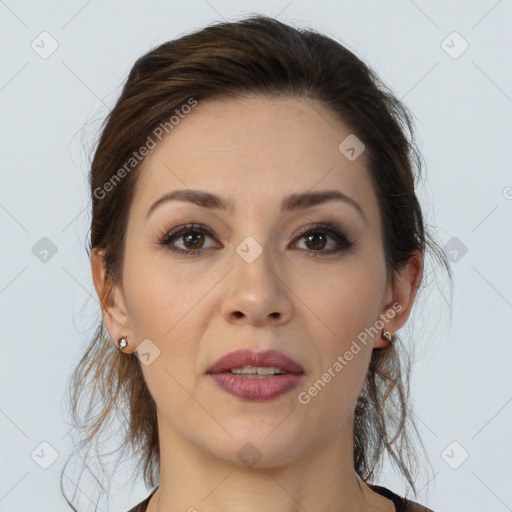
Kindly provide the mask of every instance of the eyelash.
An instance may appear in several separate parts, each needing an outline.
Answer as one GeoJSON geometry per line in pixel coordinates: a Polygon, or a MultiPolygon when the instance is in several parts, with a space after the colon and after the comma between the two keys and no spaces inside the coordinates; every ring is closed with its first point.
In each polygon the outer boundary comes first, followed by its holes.
{"type": "MultiPolygon", "coordinates": [[[[201,224],[192,223],[181,226],[171,231],[165,231],[158,236],[158,244],[175,253],[183,254],[188,257],[197,257],[206,249],[186,250],[179,248],[171,247],[171,242],[181,236],[191,233],[202,233],[214,238],[213,234],[209,228],[201,224]]],[[[339,247],[335,249],[315,251],[307,251],[311,257],[325,256],[347,250],[353,246],[354,242],[350,240],[340,231],[333,225],[329,223],[318,223],[301,229],[295,238],[303,238],[307,235],[317,233],[323,233],[330,234],[338,243],[339,247]]]]}

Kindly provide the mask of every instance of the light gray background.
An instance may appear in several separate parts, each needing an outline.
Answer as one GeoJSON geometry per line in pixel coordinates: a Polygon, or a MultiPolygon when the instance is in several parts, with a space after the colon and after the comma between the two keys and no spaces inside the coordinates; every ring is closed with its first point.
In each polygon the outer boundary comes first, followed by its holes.
{"type": "MultiPolygon", "coordinates": [[[[369,63],[411,110],[416,119],[417,139],[427,164],[425,182],[419,191],[430,223],[435,225],[441,244],[448,244],[455,275],[452,321],[442,295],[434,290],[414,315],[416,354],[412,387],[418,424],[433,468],[429,488],[422,491],[423,501],[437,512],[450,511],[512,510],[511,436],[512,282],[512,229],[511,115],[512,111],[512,4],[510,0],[439,1],[412,0],[351,2],[345,1],[191,0],[187,2],[84,1],[48,2],[0,0],[1,73],[0,80],[2,185],[0,191],[0,221],[2,237],[0,289],[1,326],[0,447],[0,511],[68,511],[59,489],[59,473],[71,449],[64,404],[69,376],[99,318],[85,246],[90,218],[87,182],[88,155],[101,121],[113,104],[134,60],[153,46],[214,21],[256,11],[278,17],[281,21],[312,26],[340,40],[369,63]],[[58,250],[44,262],[34,254],[46,236],[58,250]],[[39,466],[52,452],[44,441],[59,453],[47,470],[39,466]],[[51,56],[43,55],[50,50],[53,38],[59,46],[51,56]],[[459,55],[466,40],[470,47],[459,55]]],[[[110,511],[124,511],[148,494],[141,482],[126,483],[120,474],[110,511]]],[[[404,485],[388,467],[379,480],[401,494],[404,485]]]]}

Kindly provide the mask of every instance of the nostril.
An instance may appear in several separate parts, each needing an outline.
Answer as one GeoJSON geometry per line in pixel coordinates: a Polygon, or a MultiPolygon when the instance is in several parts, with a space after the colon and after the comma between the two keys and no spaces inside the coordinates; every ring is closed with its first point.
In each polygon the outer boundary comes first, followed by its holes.
{"type": "Polygon", "coordinates": [[[243,317],[243,313],[239,311],[237,311],[236,310],[235,315],[237,318],[243,317]]]}

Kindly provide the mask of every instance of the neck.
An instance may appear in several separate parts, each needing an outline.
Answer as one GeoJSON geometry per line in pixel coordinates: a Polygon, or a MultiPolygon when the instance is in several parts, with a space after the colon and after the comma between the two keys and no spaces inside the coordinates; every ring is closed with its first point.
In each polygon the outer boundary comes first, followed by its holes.
{"type": "Polygon", "coordinates": [[[389,511],[394,509],[390,501],[371,491],[357,475],[354,469],[352,448],[353,442],[351,423],[347,423],[350,428],[342,428],[331,443],[319,447],[301,457],[288,462],[262,466],[246,467],[232,464],[209,454],[192,444],[163,422],[159,415],[160,451],[160,485],[150,502],[146,512],[167,512],[178,510],[193,512],[246,512],[259,511],[302,512],[314,510],[318,512],[349,512],[389,511]]]}

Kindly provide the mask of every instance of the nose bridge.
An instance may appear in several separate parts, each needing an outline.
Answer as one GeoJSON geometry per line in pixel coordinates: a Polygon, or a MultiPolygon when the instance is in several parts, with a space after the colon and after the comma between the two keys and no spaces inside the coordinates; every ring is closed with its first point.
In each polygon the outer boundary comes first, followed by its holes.
{"type": "MultiPolygon", "coordinates": [[[[249,284],[252,280],[254,284],[261,283],[261,287],[275,286],[274,282],[276,273],[271,256],[270,245],[266,239],[262,245],[254,236],[247,236],[243,241],[239,243],[235,250],[234,258],[233,262],[238,279],[242,279],[249,284]]],[[[263,239],[260,235],[259,240],[263,239]]]]}
{"type": "Polygon", "coordinates": [[[228,291],[224,299],[223,314],[228,321],[243,318],[251,324],[259,324],[270,321],[288,321],[292,309],[287,291],[282,278],[279,274],[279,270],[276,266],[267,242],[268,238],[263,236],[259,239],[265,238],[264,245],[259,243],[255,235],[246,237],[236,246],[232,256],[233,269],[229,274],[229,280],[228,291]]]}

